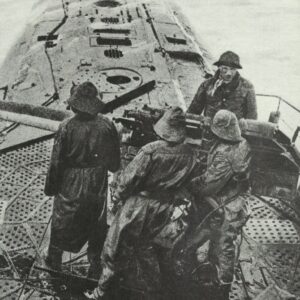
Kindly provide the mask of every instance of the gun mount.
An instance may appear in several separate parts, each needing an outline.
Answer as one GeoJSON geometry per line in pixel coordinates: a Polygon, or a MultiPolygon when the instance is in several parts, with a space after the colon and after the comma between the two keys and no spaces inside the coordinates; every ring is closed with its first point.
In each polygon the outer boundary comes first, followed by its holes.
{"type": "MultiPolygon", "coordinates": [[[[164,109],[150,107],[145,104],[141,110],[136,109],[132,110],[125,110],[123,116],[124,117],[114,118],[114,121],[123,125],[123,127],[130,131],[131,133],[130,137],[125,141],[128,144],[135,147],[141,147],[146,144],[150,142],[154,141],[158,138],[153,129],[153,125],[161,118],[164,113],[164,109]]],[[[202,140],[208,138],[210,134],[210,119],[206,117],[192,114],[186,114],[186,124],[187,136],[192,139],[202,140]]]]}
{"type": "MultiPolygon", "coordinates": [[[[275,197],[279,197],[291,200],[296,198],[299,173],[300,159],[299,153],[294,151],[293,142],[282,132],[275,123],[241,119],[240,123],[242,134],[249,142],[253,153],[252,170],[252,187],[253,193],[264,196],[275,197]]],[[[121,123],[125,129],[122,132],[125,137],[122,141],[129,146],[139,148],[148,143],[157,140],[158,138],[153,129],[153,125],[160,119],[164,112],[164,109],[153,108],[146,105],[140,110],[125,110],[123,116],[114,119],[116,123],[121,123]]],[[[193,140],[202,141],[197,144],[202,157],[207,153],[211,144],[212,134],[210,131],[210,126],[211,120],[206,117],[187,113],[186,118],[187,142],[195,144],[193,140]]]]}

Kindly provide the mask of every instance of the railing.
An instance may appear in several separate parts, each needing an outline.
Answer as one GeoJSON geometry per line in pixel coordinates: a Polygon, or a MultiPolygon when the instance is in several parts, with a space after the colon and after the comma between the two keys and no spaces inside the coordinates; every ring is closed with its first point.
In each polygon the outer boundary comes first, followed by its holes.
{"type": "Polygon", "coordinates": [[[256,94],[257,98],[258,108],[258,119],[264,121],[268,121],[270,113],[275,111],[276,112],[280,112],[279,124],[279,128],[291,139],[292,143],[295,143],[298,149],[300,149],[300,139],[297,139],[300,131],[300,109],[283,98],[277,95],[267,94],[263,94],[259,93],[256,94]],[[273,103],[268,101],[259,101],[263,98],[268,98],[273,101],[273,103]]]}
{"type": "Polygon", "coordinates": [[[278,104],[277,111],[281,110],[280,109],[281,102],[285,103],[286,104],[295,110],[300,113],[300,109],[295,106],[291,104],[286,100],[281,97],[276,95],[264,94],[255,94],[258,96],[266,97],[277,98],[278,100],[278,104]]]}

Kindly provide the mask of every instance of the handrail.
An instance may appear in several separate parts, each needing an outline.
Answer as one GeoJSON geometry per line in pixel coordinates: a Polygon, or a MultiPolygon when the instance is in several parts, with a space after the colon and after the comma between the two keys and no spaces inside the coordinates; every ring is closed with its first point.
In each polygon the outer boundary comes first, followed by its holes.
{"type": "MultiPolygon", "coordinates": [[[[283,102],[293,109],[297,112],[300,113],[300,109],[288,102],[288,101],[277,95],[267,94],[261,94],[259,93],[255,95],[258,96],[274,98],[278,99],[277,113],[280,109],[281,102],[283,102]]],[[[293,144],[295,143],[299,135],[300,130],[300,126],[297,126],[295,131],[293,135],[291,140],[293,144]]],[[[293,130],[285,121],[284,123],[292,130],[293,130]]]]}
{"type": "Polygon", "coordinates": [[[296,129],[292,138],[292,143],[296,143],[294,142],[296,141],[300,131],[300,127],[299,125],[296,129]]]}
{"type": "Polygon", "coordinates": [[[295,110],[299,113],[300,113],[300,109],[293,105],[283,98],[277,95],[267,94],[261,94],[259,93],[255,95],[259,96],[268,97],[277,98],[278,100],[278,104],[277,111],[279,110],[281,102],[283,102],[295,110]]]}

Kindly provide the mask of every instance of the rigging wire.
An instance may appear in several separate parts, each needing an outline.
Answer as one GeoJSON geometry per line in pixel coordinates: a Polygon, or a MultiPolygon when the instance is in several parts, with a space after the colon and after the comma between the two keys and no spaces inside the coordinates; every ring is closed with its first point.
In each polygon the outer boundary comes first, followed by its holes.
{"type": "Polygon", "coordinates": [[[53,84],[53,86],[57,99],[59,99],[58,89],[55,78],[53,66],[53,62],[52,61],[49,53],[47,49],[48,49],[48,43],[51,39],[51,38],[57,31],[59,29],[65,24],[68,18],[67,10],[67,6],[64,0],[62,0],[62,7],[64,14],[63,18],[62,19],[57,26],[54,27],[50,32],[47,37],[46,41],[44,45],[44,51],[46,55],[47,59],[49,63],[51,73],[53,84]]]}
{"type": "MultiPolygon", "coordinates": [[[[30,274],[32,272],[33,266],[38,255],[39,255],[37,249],[34,257],[33,262],[33,263],[30,270],[27,275],[23,284],[22,287],[21,291],[18,297],[18,300],[21,300],[22,295],[25,288],[27,286],[30,274]]],[[[40,242],[38,246],[40,248],[41,245],[44,239],[50,223],[52,219],[52,216],[51,216],[48,221],[46,225],[46,227],[40,242]]]]}

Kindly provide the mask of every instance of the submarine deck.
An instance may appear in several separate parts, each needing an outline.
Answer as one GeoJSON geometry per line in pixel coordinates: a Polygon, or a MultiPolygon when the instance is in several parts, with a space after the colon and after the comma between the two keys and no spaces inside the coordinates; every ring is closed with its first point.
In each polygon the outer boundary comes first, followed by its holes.
{"type": "MultiPolygon", "coordinates": [[[[0,210],[1,225],[0,238],[1,253],[0,282],[0,299],[54,299],[53,293],[42,273],[37,273],[33,266],[43,254],[47,246],[49,238],[49,226],[52,210],[52,198],[44,195],[43,188],[47,167],[51,152],[53,140],[47,139],[33,143],[0,156],[1,174],[0,199],[1,197],[0,210]]],[[[250,195],[247,200],[252,213],[244,229],[239,264],[240,268],[236,271],[236,278],[231,291],[230,300],[252,299],[269,285],[275,282],[278,286],[295,294],[300,300],[300,268],[299,264],[300,250],[299,232],[293,223],[279,214],[277,209],[283,209],[293,218],[298,216],[286,204],[278,199],[250,195]]],[[[79,274],[89,265],[84,257],[69,264],[65,264],[69,271],[79,274]]],[[[67,261],[81,255],[68,255],[64,258],[67,261]]]]}

